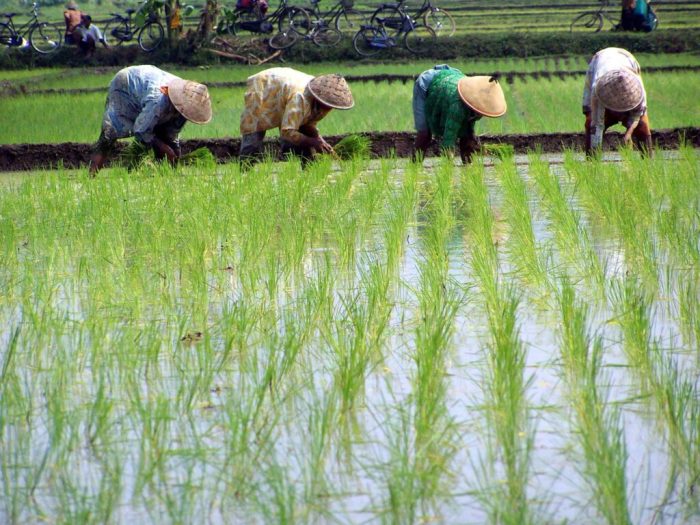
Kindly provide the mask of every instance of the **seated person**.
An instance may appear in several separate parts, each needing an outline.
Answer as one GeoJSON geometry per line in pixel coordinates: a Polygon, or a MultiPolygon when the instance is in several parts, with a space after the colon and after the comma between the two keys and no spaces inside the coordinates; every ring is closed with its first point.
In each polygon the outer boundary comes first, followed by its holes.
{"type": "Polygon", "coordinates": [[[78,5],[72,0],[65,5],[66,9],[64,12],[64,17],[65,27],[64,40],[65,44],[72,45],[77,44],[73,37],[73,33],[78,26],[80,26],[82,14],[78,8],[78,5]]]}
{"type": "Polygon", "coordinates": [[[619,28],[626,31],[639,31],[650,32],[656,28],[658,19],[653,9],[647,0],[623,0],[621,18],[619,28]]]}
{"type": "Polygon", "coordinates": [[[79,47],[86,55],[90,55],[94,52],[97,42],[100,42],[105,48],[109,47],[102,33],[97,26],[92,24],[92,20],[90,15],[82,15],[82,24],[73,30],[73,39],[76,40],[79,47]]]}

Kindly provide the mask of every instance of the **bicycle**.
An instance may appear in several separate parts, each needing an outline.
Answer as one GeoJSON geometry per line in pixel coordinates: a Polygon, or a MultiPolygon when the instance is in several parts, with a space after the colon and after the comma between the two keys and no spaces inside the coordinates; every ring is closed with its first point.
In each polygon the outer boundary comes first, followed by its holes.
{"type": "Polygon", "coordinates": [[[586,11],[577,15],[570,24],[570,31],[573,32],[577,30],[591,30],[594,32],[600,32],[606,19],[612,24],[612,30],[617,30],[618,26],[618,21],[612,18],[612,16],[606,10],[610,5],[610,0],[600,0],[600,4],[597,10],[586,11]]]}
{"type": "Polygon", "coordinates": [[[363,25],[353,38],[353,47],[360,56],[373,56],[384,50],[395,47],[403,33],[403,46],[412,53],[420,55],[428,50],[435,42],[436,36],[433,30],[428,26],[416,24],[415,20],[400,10],[401,20],[398,32],[393,32],[396,22],[392,19],[375,18],[375,24],[363,25]],[[390,23],[391,35],[387,30],[386,21],[390,23]]]}
{"type": "Polygon", "coordinates": [[[151,52],[158,48],[164,40],[165,32],[164,28],[159,19],[157,13],[151,11],[143,16],[143,20],[140,24],[138,18],[141,18],[141,14],[137,15],[137,21],[132,21],[132,15],[138,11],[129,7],[126,11],[126,17],[117,13],[110,13],[114,17],[106,21],[103,31],[106,40],[108,35],[116,39],[116,45],[118,46],[125,42],[129,42],[135,37],[140,48],[145,52],[151,52]]]}
{"type": "Polygon", "coordinates": [[[57,27],[46,22],[42,22],[38,20],[38,15],[39,5],[33,2],[30,20],[19,27],[14,26],[13,17],[19,13],[3,13],[0,15],[7,19],[7,23],[0,23],[0,44],[9,47],[25,47],[28,43],[35,52],[42,54],[49,54],[55,52],[62,46],[63,36],[62,30],[57,27]]]}
{"type": "Polygon", "coordinates": [[[325,20],[312,20],[311,27],[308,33],[304,35],[300,35],[296,32],[279,32],[270,38],[268,43],[271,48],[276,49],[285,49],[290,47],[297,43],[299,36],[305,40],[309,40],[318,47],[331,47],[337,45],[341,40],[343,35],[338,29],[329,26],[325,20]]]}
{"type": "Polygon", "coordinates": [[[280,0],[280,4],[272,14],[263,14],[258,0],[254,0],[249,7],[237,7],[232,10],[224,8],[224,15],[218,26],[218,33],[226,32],[236,37],[243,31],[266,34],[273,32],[274,24],[277,23],[279,33],[283,33],[279,40],[285,39],[290,42],[286,47],[289,47],[295,43],[299,35],[305,35],[309,33],[311,26],[309,13],[302,8],[288,5],[287,0],[280,0]]]}
{"type": "Polygon", "coordinates": [[[322,13],[319,8],[320,0],[309,0],[314,8],[310,11],[310,15],[314,16],[319,20],[326,20],[328,25],[333,24],[335,28],[342,33],[353,33],[357,31],[364,20],[364,16],[358,11],[353,8],[354,4],[354,0],[339,0],[327,13],[322,13]]]}
{"type": "MultiPolygon", "coordinates": [[[[456,30],[456,24],[451,14],[443,9],[433,5],[432,0],[423,0],[423,4],[410,16],[415,20],[422,19],[425,26],[429,27],[434,31],[437,36],[445,36],[450,37],[454,35],[456,30]]],[[[374,23],[375,18],[382,18],[390,20],[396,20],[400,19],[400,11],[406,12],[405,0],[399,0],[398,3],[393,3],[381,4],[370,17],[370,23],[374,23]]]]}

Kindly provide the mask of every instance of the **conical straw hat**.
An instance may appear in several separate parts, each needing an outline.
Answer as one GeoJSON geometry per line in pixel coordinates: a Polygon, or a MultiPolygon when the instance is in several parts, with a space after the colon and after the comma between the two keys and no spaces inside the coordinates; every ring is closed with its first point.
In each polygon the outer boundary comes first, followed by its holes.
{"type": "Polygon", "coordinates": [[[625,112],[635,108],[643,101],[644,94],[644,90],[641,78],[635,73],[628,69],[620,69],[605,73],[596,81],[595,94],[605,108],[614,111],[621,112],[625,112]]]}
{"type": "Polygon", "coordinates": [[[327,106],[338,109],[349,109],[354,106],[354,102],[352,94],[346,81],[342,76],[335,74],[329,74],[316,77],[309,82],[308,89],[313,96],[322,103],[327,106]]]}
{"type": "Polygon", "coordinates": [[[460,97],[464,103],[476,112],[487,117],[499,117],[506,113],[507,106],[504,94],[497,77],[489,76],[465,76],[460,79],[457,86],[460,97]]]}
{"type": "Polygon", "coordinates": [[[168,95],[172,103],[179,113],[183,115],[186,119],[197,124],[206,124],[211,120],[212,116],[211,102],[207,87],[196,82],[176,78],[168,83],[168,95]]]}

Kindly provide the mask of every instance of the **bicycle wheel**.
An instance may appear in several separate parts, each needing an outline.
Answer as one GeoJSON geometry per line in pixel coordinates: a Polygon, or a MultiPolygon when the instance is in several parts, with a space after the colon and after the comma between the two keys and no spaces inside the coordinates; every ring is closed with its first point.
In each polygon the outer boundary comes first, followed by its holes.
{"type": "Polygon", "coordinates": [[[164,38],[164,27],[157,21],[151,21],[146,23],[140,31],[138,37],[138,44],[141,49],[146,52],[152,52],[160,45],[164,38]]]}
{"type": "Polygon", "coordinates": [[[570,26],[570,32],[581,31],[588,31],[599,32],[602,28],[604,22],[603,17],[599,12],[589,11],[591,12],[585,12],[575,17],[570,26]]]}
{"type": "Polygon", "coordinates": [[[444,10],[439,8],[433,8],[424,14],[423,18],[424,24],[432,29],[437,36],[443,36],[450,37],[455,34],[456,26],[455,22],[451,14],[444,10]]]}
{"type": "Polygon", "coordinates": [[[310,31],[312,26],[311,19],[308,13],[305,9],[297,7],[291,7],[284,12],[280,17],[278,23],[279,32],[283,32],[289,29],[303,36],[307,35],[310,31]]]}
{"type": "Polygon", "coordinates": [[[334,28],[328,27],[323,27],[314,32],[312,41],[316,45],[320,47],[331,47],[337,45],[341,40],[343,35],[340,31],[334,28]]]}
{"type": "Polygon", "coordinates": [[[287,28],[284,30],[279,32],[274,35],[269,39],[268,43],[271,48],[279,50],[288,48],[292,46],[296,43],[299,38],[299,34],[291,28],[287,28]]]}
{"type": "Polygon", "coordinates": [[[397,38],[402,31],[405,22],[406,16],[396,4],[385,4],[377,8],[371,16],[369,22],[373,26],[383,25],[387,36],[397,38]]]}
{"type": "Polygon", "coordinates": [[[413,53],[419,55],[428,52],[434,45],[436,41],[436,36],[434,31],[429,26],[419,25],[407,32],[404,37],[404,47],[413,53]]]}
{"type": "Polygon", "coordinates": [[[358,11],[353,9],[349,10],[345,10],[340,12],[335,19],[335,28],[342,33],[348,33],[353,34],[359,30],[364,20],[364,16],[358,11]]]}
{"type": "Polygon", "coordinates": [[[102,31],[104,37],[109,45],[113,45],[118,46],[132,38],[132,34],[129,28],[127,21],[123,19],[115,18],[108,20],[102,31]]]}
{"type": "Polygon", "coordinates": [[[56,27],[52,26],[47,23],[38,23],[37,25],[33,26],[29,33],[29,42],[34,51],[41,54],[49,54],[58,50],[61,45],[63,37],[63,32],[56,27]]]}
{"type": "Polygon", "coordinates": [[[368,57],[376,55],[384,48],[379,43],[387,40],[377,28],[373,26],[364,26],[353,36],[353,47],[359,55],[368,57]]]}
{"type": "Polygon", "coordinates": [[[8,25],[4,23],[0,23],[0,45],[7,46],[11,46],[14,41],[14,33],[8,25]]]}

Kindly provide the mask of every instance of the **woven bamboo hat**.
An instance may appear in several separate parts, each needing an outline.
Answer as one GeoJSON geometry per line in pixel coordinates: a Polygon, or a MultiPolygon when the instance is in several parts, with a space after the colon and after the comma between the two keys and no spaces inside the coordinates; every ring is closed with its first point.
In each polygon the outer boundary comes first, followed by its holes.
{"type": "Polygon", "coordinates": [[[178,78],[176,78],[168,83],[168,95],[173,105],[177,110],[181,114],[188,120],[197,124],[206,124],[211,120],[212,116],[211,102],[207,87],[199,83],[178,78]]]}
{"type": "Polygon", "coordinates": [[[486,117],[499,117],[506,113],[507,106],[504,94],[499,82],[497,76],[466,76],[459,79],[457,88],[459,95],[463,102],[474,111],[486,117]]]}
{"type": "Polygon", "coordinates": [[[312,79],[307,86],[310,93],[320,102],[329,107],[343,110],[352,108],[354,105],[354,100],[349,87],[346,81],[342,76],[336,74],[320,75],[312,79]]]}
{"type": "Polygon", "coordinates": [[[595,94],[605,108],[614,111],[621,112],[625,112],[635,108],[643,101],[644,93],[643,85],[640,76],[628,69],[624,68],[618,70],[610,71],[601,76],[596,83],[595,90],[595,94]]]}

